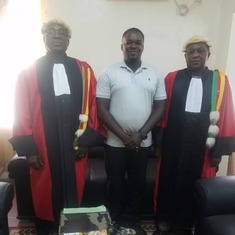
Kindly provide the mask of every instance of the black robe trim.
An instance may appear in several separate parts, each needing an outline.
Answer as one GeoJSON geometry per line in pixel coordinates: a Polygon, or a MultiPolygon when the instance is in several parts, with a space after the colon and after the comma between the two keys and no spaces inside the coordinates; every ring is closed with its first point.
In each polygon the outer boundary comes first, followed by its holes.
{"type": "Polygon", "coordinates": [[[33,138],[32,135],[27,135],[29,136],[16,136],[9,139],[9,141],[12,145],[14,150],[17,152],[18,156],[26,156],[26,157],[34,155],[38,155],[38,151],[33,138]]]}
{"type": "Polygon", "coordinates": [[[87,127],[83,134],[79,137],[78,144],[80,145],[89,146],[89,147],[98,145],[102,145],[104,143],[105,137],[98,132],[88,126],[87,127]]]}
{"type": "Polygon", "coordinates": [[[220,158],[220,157],[225,155],[229,155],[233,152],[234,152],[235,141],[235,137],[217,137],[216,140],[215,146],[211,149],[209,153],[212,158],[220,158]]]}
{"type": "Polygon", "coordinates": [[[52,199],[55,218],[58,218],[61,210],[65,207],[78,207],[75,166],[75,158],[73,148],[73,143],[75,132],[79,125],[79,115],[81,111],[82,103],[82,78],[76,59],[69,57],[60,58],[60,60],[56,60],[48,54],[37,61],[37,74],[39,90],[41,98],[41,106],[43,121],[46,143],[53,187],[52,192],[52,199]],[[63,64],[66,72],[71,93],[68,95],[55,96],[53,80],[53,66],[58,63],[59,64],[63,64]]]}

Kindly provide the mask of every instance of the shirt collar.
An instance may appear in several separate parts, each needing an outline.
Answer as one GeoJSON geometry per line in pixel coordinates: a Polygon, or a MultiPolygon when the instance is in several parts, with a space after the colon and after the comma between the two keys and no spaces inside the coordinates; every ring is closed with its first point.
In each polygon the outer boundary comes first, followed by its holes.
{"type": "MultiPolygon", "coordinates": [[[[124,68],[128,70],[130,70],[130,69],[123,60],[122,62],[121,60],[120,64],[120,68],[124,68]]],[[[145,69],[148,69],[147,65],[141,61],[141,65],[138,69],[137,71],[145,69]]]]}

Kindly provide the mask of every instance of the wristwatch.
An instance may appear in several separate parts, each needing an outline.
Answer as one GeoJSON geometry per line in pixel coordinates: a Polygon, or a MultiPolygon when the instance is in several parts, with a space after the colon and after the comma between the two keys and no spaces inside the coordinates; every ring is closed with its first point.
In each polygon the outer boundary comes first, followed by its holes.
{"type": "Polygon", "coordinates": [[[140,132],[142,131],[138,131],[138,132],[140,136],[141,140],[143,140],[147,139],[147,134],[145,133],[140,132]]]}

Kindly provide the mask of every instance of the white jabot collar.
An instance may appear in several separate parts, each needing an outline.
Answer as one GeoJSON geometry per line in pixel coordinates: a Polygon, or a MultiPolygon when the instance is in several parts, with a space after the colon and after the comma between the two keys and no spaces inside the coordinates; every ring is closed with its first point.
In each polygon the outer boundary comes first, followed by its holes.
{"type": "Polygon", "coordinates": [[[68,78],[63,64],[54,64],[53,69],[53,80],[55,96],[59,96],[65,94],[71,94],[70,87],[68,82],[68,78]]]}
{"type": "Polygon", "coordinates": [[[202,81],[201,78],[192,77],[189,87],[186,100],[185,110],[186,112],[199,113],[201,112],[202,99],[203,93],[202,81]]]}

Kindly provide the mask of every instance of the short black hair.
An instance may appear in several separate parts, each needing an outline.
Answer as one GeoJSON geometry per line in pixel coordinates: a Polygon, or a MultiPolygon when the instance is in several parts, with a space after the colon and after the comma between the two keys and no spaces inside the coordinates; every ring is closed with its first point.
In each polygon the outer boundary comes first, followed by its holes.
{"type": "Polygon", "coordinates": [[[144,35],[142,31],[140,29],[136,28],[132,27],[134,28],[130,28],[125,31],[122,36],[122,38],[125,38],[128,33],[134,32],[138,33],[142,35],[144,41],[144,35]]]}

